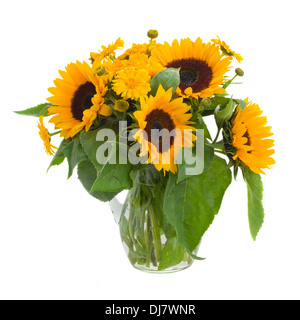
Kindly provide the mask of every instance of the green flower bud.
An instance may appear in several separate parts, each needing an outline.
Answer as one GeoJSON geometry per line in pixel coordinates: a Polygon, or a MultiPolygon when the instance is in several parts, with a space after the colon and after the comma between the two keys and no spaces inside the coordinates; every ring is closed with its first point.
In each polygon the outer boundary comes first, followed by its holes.
{"type": "Polygon", "coordinates": [[[99,66],[95,71],[95,73],[94,71],[95,75],[100,76],[104,74],[105,74],[105,68],[103,66],[99,66]]]}
{"type": "Polygon", "coordinates": [[[241,77],[244,76],[244,71],[242,69],[238,68],[235,70],[235,71],[237,75],[241,77]]]}
{"type": "Polygon", "coordinates": [[[114,108],[115,110],[121,112],[125,112],[127,111],[129,107],[129,103],[125,100],[119,100],[115,102],[114,108]]]}
{"type": "Polygon", "coordinates": [[[203,98],[201,102],[201,105],[204,107],[210,107],[211,105],[211,100],[208,98],[203,98]]]}
{"type": "Polygon", "coordinates": [[[148,31],[147,35],[150,39],[154,39],[158,37],[158,32],[159,31],[155,30],[152,29],[148,31]]]}

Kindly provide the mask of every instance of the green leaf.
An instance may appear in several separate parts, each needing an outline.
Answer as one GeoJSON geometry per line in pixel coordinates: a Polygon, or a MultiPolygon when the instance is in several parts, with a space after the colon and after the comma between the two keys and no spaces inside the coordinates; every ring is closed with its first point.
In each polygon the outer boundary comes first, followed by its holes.
{"type": "Polygon", "coordinates": [[[204,137],[207,139],[212,140],[210,133],[205,122],[204,121],[202,116],[200,115],[198,115],[198,118],[195,127],[197,129],[203,129],[204,131],[204,137]]]}
{"type": "Polygon", "coordinates": [[[205,232],[213,221],[215,216],[219,211],[224,194],[232,180],[231,170],[227,168],[226,161],[215,155],[212,165],[209,170],[198,176],[192,176],[178,183],[176,175],[170,174],[165,194],[164,203],[164,211],[169,221],[174,227],[178,236],[178,240],[190,253],[196,248],[205,232]]]}
{"type": "Polygon", "coordinates": [[[178,264],[183,260],[185,252],[185,248],[178,242],[176,238],[172,237],[174,238],[169,238],[166,243],[162,252],[161,260],[159,265],[158,270],[163,270],[171,267],[178,264]]]}
{"type": "Polygon", "coordinates": [[[211,104],[208,108],[207,106],[202,113],[202,116],[206,116],[214,114],[215,109],[219,106],[222,107],[224,107],[229,103],[230,99],[230,98],[223,97],[219,96],[214,96],[216,97],[211,98],[211,104]]]}
{"type": "Polygon", "coordinates": [[[90,160],[86,160],[79,163],[78,168],[78,177],[82,184],[85,189],[94,197],[104,202],[112,200],[118,193],[116,192],[109,192],[97,191],[90,193],[90,191],[94,183],[97,178],[97,172],[90,160]]]}
{"type": "MultiPolygon", "coordinates": [[[[214,158],[214,150],[213,148],[206,145],[204,145],[204,155],[200,154],[197,159],[195,160],[199,162],[198,165],[202,167],[204,172],[208,170],[209,170],[214,158]]],[[[178,167],[178,178],[177,183],[178,183],[191,176],[192,175],[187,175],[187,169],[189,168],[191,169],[195,167],[195,164],[189,164],[184,157],[184,148],[183,148],[178,152],[181,153],[182,159],[182,163],[177,165],[178,167]]],[[[196,157],[196,153],[193,149],[193,156],[196,157]]]]}
{"type": "Polygon", "coordinates": [[[94,184],[91,189],[91,192],[96,191],[119,192],[125,189],[132,189],[132,180],[130,176],[131,170],[132,172],[133,165],[128,162],[127,164],[120,164],[119,160],[121,153],[127,157],[128,153],[128,149],[127,145],[116,142],[112,142],[112,147],[106,161],[103,165],[94,184]]]}
{"type": "Polygon", "coordinates": [[[98,148],[105,142],[100,141],[96,141],[96,138],[99,130],[94,130],[96,131],[91,131],[87,132],[83,131],[80,135],[80,138],[81,144],[85,152],[89,159],[92,163],[96,170],[99,171],[101,170],[103,166],[98,162],[96,156],[98,148]]]}
{"type": "Polygon", "coordinates": [[[225,121],[228,121],[232,116],[236,106],[233,100],[231,98],[228,103],[227,103],[225,107],[221,105],[217,106],[214,112],[215,119],[218,126],[218,128],[222,128],[225,121]]]}
{"type": "Polygon", "coordinates": [[[247,185],[248,201],[248,214],[249,224],[251,235],[255,242],[257,235],[263,224],[264,220],[264,209],[262,201],[263,197],[263,184],[260,175],[253,172],[249,170],[245,170],[244,175],[245,180],[247,185]]]}
{"type": "Polygon", "coordinates": [[[45,103],[43,104],[39,104],[38,106],[21,111],[16,111],[14,112],[20,115],[29,116],[38,117],[42,115],[43,116],[48,116],[48,108],[53,106],[53,105],[49,103],[45,103]]]}
{"type": "Polygon", "coordinates": [[[70,141],[68,141],[64,139],[61,143],[49,166],[47,171],[47,173],[52,166],[57,166],[63,163],[64,159],[65,159],[65,155],[63,151],[65,147],[69,145],[70,141]]]}
{"type": "Polygon", "coordinates": [[[179,73],[180,69],[170,68],[166,68],[168,69],[163,70],[153,77],[150,82],[151,90],[150,94],[154,97],[160,84],[167,91],[168,89],[173,88],[173,93],[175,93],[176,88],[179,86],[180,82],[180,75],[179,73]]]}
{"type": "Polygon", "coordinates": [[[76,138],[67,145],[63,150],[63,152],[66,157],[68,161],[69,167],[68,179],[72,176],[74,168],[81,162],[87,159],[87,157],[81,145],[79,138],[76,138]]]}
{"type": "Polygon", "coordinates": [[[97,157],[97,151],[99,148],[104,142],[105,141],[97,141],[97,136],[99,132],[99,130],[106,129],[110,129],[116,132],[118,127],[118,121],[107,121],[101,128],[93,131],[89,131],[87,132],[83,131],[80,135],[80,141],[83,148],[86,154],[96,169],[97,171],[101,171],[103,165],[98,162],[97,157]]]}
{"type": "Polygon", "coordinates": [[[239,105],[240,105],[241,109],[242,112],[245,107],[247,103],[243,100],[239,99],[234,99],[235,102],[239,105]]]}

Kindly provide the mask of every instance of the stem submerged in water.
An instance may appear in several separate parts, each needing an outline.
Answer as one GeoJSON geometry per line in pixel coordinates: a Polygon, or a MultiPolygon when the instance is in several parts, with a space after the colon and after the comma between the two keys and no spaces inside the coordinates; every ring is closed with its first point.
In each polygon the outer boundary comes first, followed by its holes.
{"type": "Polygon", "coordinates": [[[128,257],[134,267],[146,271],[170,272],[171,268],[177,271],[190,265],[192,260],[188,254],[184,255],[185,249],[177,243],[177,238],[175,229],[168,221],[164,213],[163,208],[164,194],[166,186],[165,179],[161,179],[160,174],[156,169],[151,171],[148,167],[147,169],[138,171],[134,179],[135,183],[132,189],[130,190],[123,208],[119,224],[120,228],[121,237],[126,248],[128,257]]]}
{"type": "Polygon", "coordinates": [[[159,263],[161,259],[161,242],[160,227],[159,222],[153,208],[152,204],[150,202],[149,209],[150,217],[152,234],[153,234],[154,245],[156,257],[156,259],[159,263]]]}

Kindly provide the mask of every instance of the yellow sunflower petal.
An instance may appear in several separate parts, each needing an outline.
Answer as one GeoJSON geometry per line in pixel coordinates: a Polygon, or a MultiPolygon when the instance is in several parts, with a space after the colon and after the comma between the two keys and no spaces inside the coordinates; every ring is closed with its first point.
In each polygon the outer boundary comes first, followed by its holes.
{"type": "Polygon", "coordinates": [[[265,139],[272,135],[271,128],[266,126],[267,122],[267,117],[262,116],[262,112],[258,105],[247,100],[245,107],[242,112],[240,107],[238,108],[234,121],[233,119],[232,136],[232,144],[236,151],[233,157],[233,160],[238,160],[245,166],[249,167],[254,172],[259,174],[264,173],[263,169],[267,169],[271,165],[275,163],[274,159],[270,157],[275,153],[274,149],[270,149],[274,146],[274,140],[270,139],[265,139]]]}

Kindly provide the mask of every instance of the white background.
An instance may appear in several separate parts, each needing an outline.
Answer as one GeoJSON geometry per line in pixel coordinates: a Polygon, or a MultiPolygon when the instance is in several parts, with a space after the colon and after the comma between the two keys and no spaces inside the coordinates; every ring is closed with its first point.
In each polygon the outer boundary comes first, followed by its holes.
{"type": "Polygon", "coordinates": [[[278,299],[299,299],[300,271],[299,146],[298,126],[300,117],[299,107],[299,12],[296,0],[274,1],[202,1],[73,1],[2,1],[0,7],[1,47],[0,88],[1,92],[0,223],[0,299],[278,299]],[[266,215],[264,226],[255,243],[251,239],[248,227],[245,185],[240,178],[230,186],[219,214],[203,240],[199,254],[208,259],[197,262],[190,268],[179,273],[164,275],[147,274],[136,270],[131,266],[122,248],[118,229],[107,204],[103,204],[89,196],[75,176],[67,181],[67,164],[53,168],[46,176],[46,170],[51,159],[44,152],[36,125],[37,119],[15,115],[12,111],[34,106],[42,102],[49,96],[47,89],[58,75],[58,71],[71,61],[88,59],[90,51],[95,51],[121,37],[128,48],[132,42],[141,43],[147,40],[146,33],[151,27],[160,31],[159,41],[171,41],[175,38],[189,37],[195,40],[198,35],[207,41],[217,34],[245,58],[240,66],[245,72],[242,85],[231,87],[229,92],[240,98],[248,97],[260,105],[275,133],[277,165],[263,177],[265,187],[264,200],[266,215]]]}

